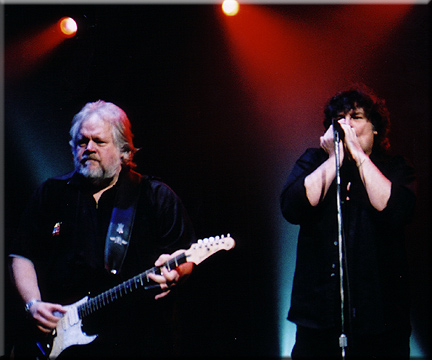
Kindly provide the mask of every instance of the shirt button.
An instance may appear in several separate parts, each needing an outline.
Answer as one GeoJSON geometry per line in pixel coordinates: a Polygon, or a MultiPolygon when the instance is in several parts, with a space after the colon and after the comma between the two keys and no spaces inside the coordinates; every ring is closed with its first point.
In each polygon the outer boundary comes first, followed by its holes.
{"type": "Polygon", "coordinates": [[[335,240],[334,245],[337,246],[338,244],[337,240],[336,242],[335,240]]]}

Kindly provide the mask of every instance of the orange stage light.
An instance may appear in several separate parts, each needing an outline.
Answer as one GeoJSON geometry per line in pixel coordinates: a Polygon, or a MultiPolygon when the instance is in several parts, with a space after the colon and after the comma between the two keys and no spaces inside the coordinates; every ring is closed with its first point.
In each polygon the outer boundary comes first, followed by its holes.
{"type": "Polygon", "coordinates": [[[222,9],[224,13],[228,16],[233,16],[237,14],[239,10],[239,3],[235,0],[225,0],[222,5],[222,9]]]}
{"type": "Polygon", "coordinates": [[[76,22],[71,17],[65,17],[45,28],[34,33],[27,33],[7,45],[5,49],[5,77],[8,79],[21,78],[30,71],[40,65],[45,58],[59,45],[66,39],[74,36],[78,29],[76,22]]]}
{"type": "Polygon", "coordinates": [[[61,32],[66,38],[73,37],[76,33],[78,28],[76,23],[75,20],[69,17],[63,17],[63,18],[59,20],[58,24],[61,32]]]}

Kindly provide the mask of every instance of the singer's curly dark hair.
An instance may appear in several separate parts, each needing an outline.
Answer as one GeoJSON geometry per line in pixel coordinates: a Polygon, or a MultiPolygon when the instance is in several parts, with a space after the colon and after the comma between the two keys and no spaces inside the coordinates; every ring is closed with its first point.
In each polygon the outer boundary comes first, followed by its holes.
{"type": "Polygon", "coordinates": [[[390,118],[388,110],[384,100],[379,98],[370,88],[363,84],[355,84],[348,89],[338,93],[328,101],[325,107],[324,112],[325,117],[323,123],[325,129],[328,129],[332,123],[332,121],[340,112],[347,113],[353,109],[362,108],[366,116],[372,123],[377,134],[375,136],[373,151],[386,151],[390,149],[390,144],[388,136],[390,129],[390,118]]]}

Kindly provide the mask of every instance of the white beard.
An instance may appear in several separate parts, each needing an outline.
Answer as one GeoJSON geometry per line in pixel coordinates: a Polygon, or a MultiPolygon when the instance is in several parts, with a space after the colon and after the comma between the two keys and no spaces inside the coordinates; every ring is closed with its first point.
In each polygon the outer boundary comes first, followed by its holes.
{"type": "Polygon", "coordinates": [[[121,167],[121,160],[119,159],[114,163],[105,168],[102,167],[98,161],[96,168],[94,165],[94,161],[82,163],[75,158],[74,163],[75,161],[76,170],[86,178],[90,180],[95,184],[99,184],[108,179],[112,179],[117,175],[119,170],[121,167]]]}

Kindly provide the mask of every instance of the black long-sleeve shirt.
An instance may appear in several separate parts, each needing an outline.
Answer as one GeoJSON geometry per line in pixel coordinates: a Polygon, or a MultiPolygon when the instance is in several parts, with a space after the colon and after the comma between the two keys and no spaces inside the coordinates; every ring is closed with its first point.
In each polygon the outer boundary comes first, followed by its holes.
{"type": "MultiPolygon", "coordinates": [[[[153,267],[156,259],[163,253],[170,254],[178,249],[187,249],[195,240],[194,230],[180,199],[167,185],[157,179],[142,178],[135,219],[128,249],[123,265],[119,273],[114,275],[105,270],[104,261],[105,242],[113,208],[119,199],[118,194],[137,184],[132,180],[139,175],[124,169],[115,185],[103,193],[96,205],[92,190],[84,178],[75,172],[47,180],[34,194],[25,213],[17,236],[11,250],[12,255],[28,258],[34,263],[43,301],[67,305],[77,301],[89,294],[93,297],[153,267]]],[[[170,336],[169,328],[173,326],[171,296],[155,301],[154,294],[139,289],[103,309],[84,322],[84,329],[88,334],[97,333],[95,354],[104,349],[108,355],[141,354],[163,353],[173,344],[162,342],[170,336]]],[[[92,347],[80,349],[89,356],[92,347]]]]}
{"type": "MultiPolygon", "coordinates": [[[[415,203],[415,176],[413,168],[407,164],[402,157],[385,155],[377,156],[371,154],[370,158],[383,174],[392,182],[391,195],[386,208],[380,212],[372,207],[355,163],[345,159],[341,167],[342,222],[344,226],[345,258],[345,305],[352,330],[359,333],[378,333],[395,326],[409,329],[409,292],[404,230],[405,226],[412,216],[415,203]]],[[[303,179],[329,158],[323,149],[308,149],[297,161],[285,184],[280,199],[283,216],[291,223],[300,225],[297,249],[297,256],[291,303],[288,319],[299,325],[317,329],[336,327],[341,323],[338,232],[336,190],[335,180],[331,185],[324,199],[314,208],[308,201],[303,179]]]]}

